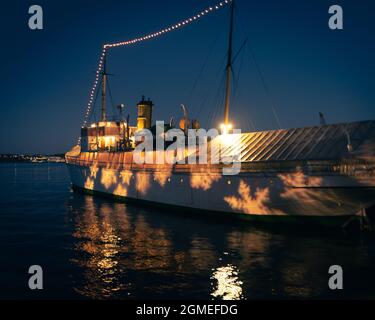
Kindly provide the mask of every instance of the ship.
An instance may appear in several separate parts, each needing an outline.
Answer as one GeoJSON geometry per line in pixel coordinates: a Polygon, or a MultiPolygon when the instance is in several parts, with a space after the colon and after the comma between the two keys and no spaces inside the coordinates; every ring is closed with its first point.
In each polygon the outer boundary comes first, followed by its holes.
{"type": "MultiPolygon", "coordinates": [[[[149,130],[155,136],[155,126],[153,122],[154,103],[143,96],[137,106],[137,124],[131,125],[129,119],[108,120],[106,109],[106,91],[107,75],[105,64],[101,74],[101,120],[82,127],[80,143],[67,152],[65,157],[74,190],[111,197],[123,201],[172,209],[174,213],[189,212],[200,214],[216,214],[236,217],[258,222],[289,223],[311,225],[344,226],[355,220],[368,221],[368,212],[375,206],[375,121],[367,121],[333,124],[326,124],[321,114],[321,122],[318,126],[240,133],[234,133],[230,120],[230,108],[234,3],[230,1],[230,20],[229,41],[226,70],[225,104],[221,134],[207,141],[208,150],[206,163],[187,161],[199,158],[201,150],[198,145],[192,148],[185,146],[182,153],[173,152],[174,162],[165,161],[160,164],[135,161],[137,144],[135,140],[138,131],[149,130]],[[240,168],[235,174],[224,174],[229,165],[240,168]],[[234,155],[232,164],[222,161],[224,155],[234,155]],[[220,161],[209,161],[214,158],[220,161]]],[[[199,121],[189,121],[187,109],[183,107],[184,114],[179,127],[186,136],[188,130],[200,130],[199,121]]],[[[164,159],[171,156],[166,144],[157,149],[154,142],[153,150],[144,152],[153,159],[160,155],[164,159]]],[[[163,126],[165,130],[173,128],[171,124],[163,126]]]]}

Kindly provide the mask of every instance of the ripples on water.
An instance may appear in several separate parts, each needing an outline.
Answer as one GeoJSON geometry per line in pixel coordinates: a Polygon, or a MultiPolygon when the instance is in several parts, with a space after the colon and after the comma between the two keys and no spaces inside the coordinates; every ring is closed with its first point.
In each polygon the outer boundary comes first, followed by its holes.
{"type": "Polygon", "coordinates": [[[178,212],[167,212],[134,206],[71,192],[67,168],[62,164],[0,164],[0,245],[2,256],[0,284],[3,289],[0,294],[0,298],[46,298],[151,299],[245,299],[268,298],[340,298],[355,297],[370,298],[375,296],[372,289],[375,283],[373,271],[375,253],[373,241],[366,236],[349,237],[341,233],[324,233],[252,227],[247,223],[214,218],[182,215],[178,212]],[[39,263],[44,269],[44,290],[37,292],[27,290],[28,266],[39,263]],[[344,292],[328,291],[328,267],[334,263],[344,267],[344,292]]]}

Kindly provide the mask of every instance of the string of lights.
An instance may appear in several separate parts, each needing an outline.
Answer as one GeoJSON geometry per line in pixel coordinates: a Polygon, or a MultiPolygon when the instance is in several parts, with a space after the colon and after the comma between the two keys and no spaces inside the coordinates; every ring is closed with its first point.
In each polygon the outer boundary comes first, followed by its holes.
{"type": "MultiPolygon", "coordinates": [[[[87,125],[89,116],[91,112],[93,106],[95,93],[97,89],[99,82],[100,75],[103,70],[106,55],[108,49],[119,47],[127,46],[135,44],[155,38],[163,35],[180,29],[185,26],[195,22],[208,14],[216,11],[222,8],[233,1],[231,0],[224,0],[213,6],[211,6],[195,15],[189,18],[156,32],[126,41],[114,43],[105,44],[103,46],[98,65],[95,76],[95,79],[93,85],[89,94],[89,98],[83,123],[82,128],[83,128],[87,125]]],[[[80,137],[77,143],[80,144],[80,137]]]]}

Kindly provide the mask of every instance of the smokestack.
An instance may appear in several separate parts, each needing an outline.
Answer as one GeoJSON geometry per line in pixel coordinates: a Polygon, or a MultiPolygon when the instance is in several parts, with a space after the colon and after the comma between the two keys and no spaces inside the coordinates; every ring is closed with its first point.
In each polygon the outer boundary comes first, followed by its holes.
{"type": "Polygon", "coordinates": [[[146,101],[144,96],[142,96],[142,100],[137,104],[138,111],[137,124],[137,129],[139,130],[146,129],[150,129],[152,125],[152,116],[153,102],[149,99],[146,101]]]}

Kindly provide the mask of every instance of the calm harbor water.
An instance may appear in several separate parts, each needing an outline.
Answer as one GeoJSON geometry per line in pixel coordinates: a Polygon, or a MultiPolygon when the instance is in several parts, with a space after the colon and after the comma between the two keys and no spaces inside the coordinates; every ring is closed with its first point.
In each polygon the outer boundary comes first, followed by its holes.
{"type": "Polygon", "coordinates": [[[247,223],[210,217],[191,216],[134,206],[72,192],[66,164],[8,164],[0,164],[0,287],[0,299],[46,298],[81,299],[92,298],[111,299],[223,299],[332,298],[375,298],[375,242],[372,235],[347,235],[341,232],[326,232],[251,226],[247,223]],[[344,268],[344,291],[331,291],[328,287],[328,267],[337,264],[344,268]],[[28,267],[36,264],[42,266],[44,274],[44,290],[32,291],[28,289],[28,267]]]}

